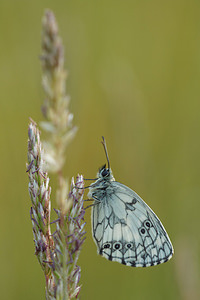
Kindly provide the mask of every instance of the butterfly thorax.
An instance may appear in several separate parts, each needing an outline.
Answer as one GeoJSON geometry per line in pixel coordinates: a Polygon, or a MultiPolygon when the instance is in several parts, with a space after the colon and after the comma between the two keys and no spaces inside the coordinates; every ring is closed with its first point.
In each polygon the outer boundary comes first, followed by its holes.
{"type": "Polygon", "coordinates": [[[108,196],[112,191],[111,182],[116,180],[115,179],[113,176],[112,171],[110,168],[106,168],[106,165],[104,165],[104,166],[100,168],[97,174],[97,178],[98,178],[95,182],[90,185],[89,190],[88,196],[89,198],[93,198],[95,200],[99,200],[103,197],[100,197],[106,193],[108,196]]]}

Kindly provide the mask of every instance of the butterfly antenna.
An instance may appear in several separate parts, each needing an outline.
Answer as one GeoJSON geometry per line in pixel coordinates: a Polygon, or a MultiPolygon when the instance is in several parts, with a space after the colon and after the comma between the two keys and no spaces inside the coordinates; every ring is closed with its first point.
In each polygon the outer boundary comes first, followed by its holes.
{"type": "Polygon", "coordinates": [[[101,142],[103,145],[107,160],[108,164],[108,169],[110,169],[110,161],[109,160],[107,148],[105,139],[102,135],[102,142],[101,142]]]}

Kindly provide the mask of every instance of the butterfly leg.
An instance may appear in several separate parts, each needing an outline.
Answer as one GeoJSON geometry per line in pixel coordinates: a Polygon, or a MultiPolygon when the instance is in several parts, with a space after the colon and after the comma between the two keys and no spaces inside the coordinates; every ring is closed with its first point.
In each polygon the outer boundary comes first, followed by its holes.
{"type": "Polygon", "coordinates": [[[85,210],[90,207],[96,206],[98,203],[94,203],[90,205],[85,208],[85,210]]]}
{"type": "Polygon", "coordinates": [[[95,197],[92,198],[94,199],[87,199],[83,201],[94,201],[95,199],[95,202],[94,203],[90,205],[85,208],[86,209],[90,207],[94,206],[100,203],[102,201],[99,200],[95,197]]]}

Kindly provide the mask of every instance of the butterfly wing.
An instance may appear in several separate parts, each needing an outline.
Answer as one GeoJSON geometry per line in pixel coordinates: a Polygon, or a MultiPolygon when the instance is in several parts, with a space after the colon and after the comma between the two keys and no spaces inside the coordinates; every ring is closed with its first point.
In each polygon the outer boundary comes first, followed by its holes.
{"type": "Polygon", "coordinates": [[[92,220],[93,236],[98,248],[98,252],[107,259],[121,263],[129,266],[140,267],[145,267],[157,265],[167,261],[173,256],[173,247],[169,238],[162,224],[156,215],[144,201],[134,191],[122,184],[117,182],[111,182],[110,187],[103,191],[101,191],[98,198],[98,192],[96,192],[95,201],[92,213],[93,215],[92,220]]]}

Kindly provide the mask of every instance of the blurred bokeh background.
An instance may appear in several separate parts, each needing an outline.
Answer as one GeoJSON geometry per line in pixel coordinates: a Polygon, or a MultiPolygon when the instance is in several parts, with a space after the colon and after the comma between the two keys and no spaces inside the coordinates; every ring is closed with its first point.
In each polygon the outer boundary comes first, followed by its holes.
{"type": "MultiPolygon", "coordinates": [[[[67,84],[68,92],[71,97],[70,109],[74,114],[74,124],[79,127],[78,135],[69,147],[67,152],[66,175],[70,178],[81,172],[87,179],[95,176],[98,168],[105,163],[105,156],[100,142],[102,134],[106,137],[111,163],[116,180],[125,184],[139,193],[158,215],[166,228],[175,248],[175,254],[172,260],[166,264],[151,268],[141,269],[127,267],[107,261],[96,254],[96,247],[91,236],[90,211],[86,211],[87,237],[79,261],[82,271],[82,284],[81,299],[199,299],[200,271],[200,216],[200,32],[200,2],[195,0],[143,1],[116,1],[110,0],[94,1],[88,0],[56,1],[0,0],[0,156],[0,255],[1,261],[0,274],[0,291],[1,299],[45,299],[44,278],[34,253],[34,247],[29,213],[30,203],[27,186],[28,182],[25,165],[27,152],[27,131],[29,115],[38,123],[42,118],[40,109],[44,96],[41,85],[41,70],[39,58],[40,53],[41,21],[45,8],[51,8],[55,13],[65,47],[66,67],[69,73],[67,84]]],[[[51,181],[54,188],[54,176],[51,181]]]]}

